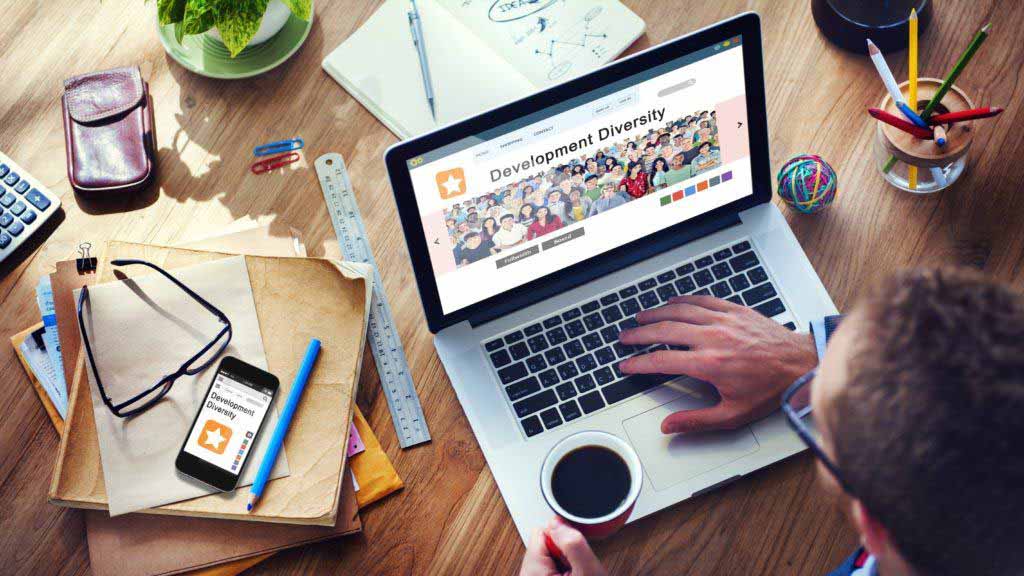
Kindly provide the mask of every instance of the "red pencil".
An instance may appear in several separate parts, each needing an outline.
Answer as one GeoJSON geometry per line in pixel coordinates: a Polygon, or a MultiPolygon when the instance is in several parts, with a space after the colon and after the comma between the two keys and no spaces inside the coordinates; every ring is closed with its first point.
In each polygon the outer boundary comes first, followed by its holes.
{"type": "Polygon", "coordinates": [[[925,139],[929,140],[933,139],[933,134],[930,130],[916,126],[912,123],[885,111],[877,108],[869,108],[868,111],[872,117],[906,132],[920,139],[925,139]]]}
{"type": "Polygon", "coordinates": [[[1000,114],[1004,108],[996,107],[983,107],[974,109],[967,110],[934,115],[927,119],[928,124],[945,124],[990,117],[1000,114]]]}

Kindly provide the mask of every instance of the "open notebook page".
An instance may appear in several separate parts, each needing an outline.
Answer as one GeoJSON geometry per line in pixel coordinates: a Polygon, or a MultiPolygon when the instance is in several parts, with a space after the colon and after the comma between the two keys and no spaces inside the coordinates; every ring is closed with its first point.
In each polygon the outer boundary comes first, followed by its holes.
{"type": "Polygon", "coordinates": [[[525,2],[510,0],[437,0],[451,15],[527,79],[538,89],[568,80],[604,65],[619,55],[643,33],[645,26],[643,20],[617,0],[536,0],[525,2]]]}

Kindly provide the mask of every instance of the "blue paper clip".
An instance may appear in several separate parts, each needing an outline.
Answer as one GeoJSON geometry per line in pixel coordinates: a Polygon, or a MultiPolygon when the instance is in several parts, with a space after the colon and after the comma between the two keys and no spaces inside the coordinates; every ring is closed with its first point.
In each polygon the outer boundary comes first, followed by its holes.
{"type": "Polygon", "coordinates": [[[304,140],[300,137],[291,139],[278,141],[256,146],[253,150],[254,156],[266,156],[300,149],[304,147],[304,140]]]}

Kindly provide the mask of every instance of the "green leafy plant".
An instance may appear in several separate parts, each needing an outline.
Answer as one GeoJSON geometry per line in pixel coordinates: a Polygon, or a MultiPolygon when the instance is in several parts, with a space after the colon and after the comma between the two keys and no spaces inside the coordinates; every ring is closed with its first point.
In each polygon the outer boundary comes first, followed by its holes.
{"type": "MultiPolygon", "coordinates": [[[[232,58],[242,51],[257,32],[270,0],[157,0],[158,19],[161,26],[174,24],[176,38],[180,43],[184,36],[204,33],[210,29],[216,27],[232,58]]],[[[310,16],[311,0],[281,0],[297,18],[309,21],[310,16]]]]}

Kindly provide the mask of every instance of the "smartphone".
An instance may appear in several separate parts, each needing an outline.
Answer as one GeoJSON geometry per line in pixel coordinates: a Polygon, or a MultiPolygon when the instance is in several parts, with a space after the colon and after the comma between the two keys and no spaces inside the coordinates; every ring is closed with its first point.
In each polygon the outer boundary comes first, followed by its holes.
{"type": "Polygon", "coordinates": [[[186,475],[225,492],[234,490],[259,434],[268,411],[279,387],[279,381],[274,375],[228,355],[222,359],[203,401],[176,459],[176,469],[186,475]]]}

